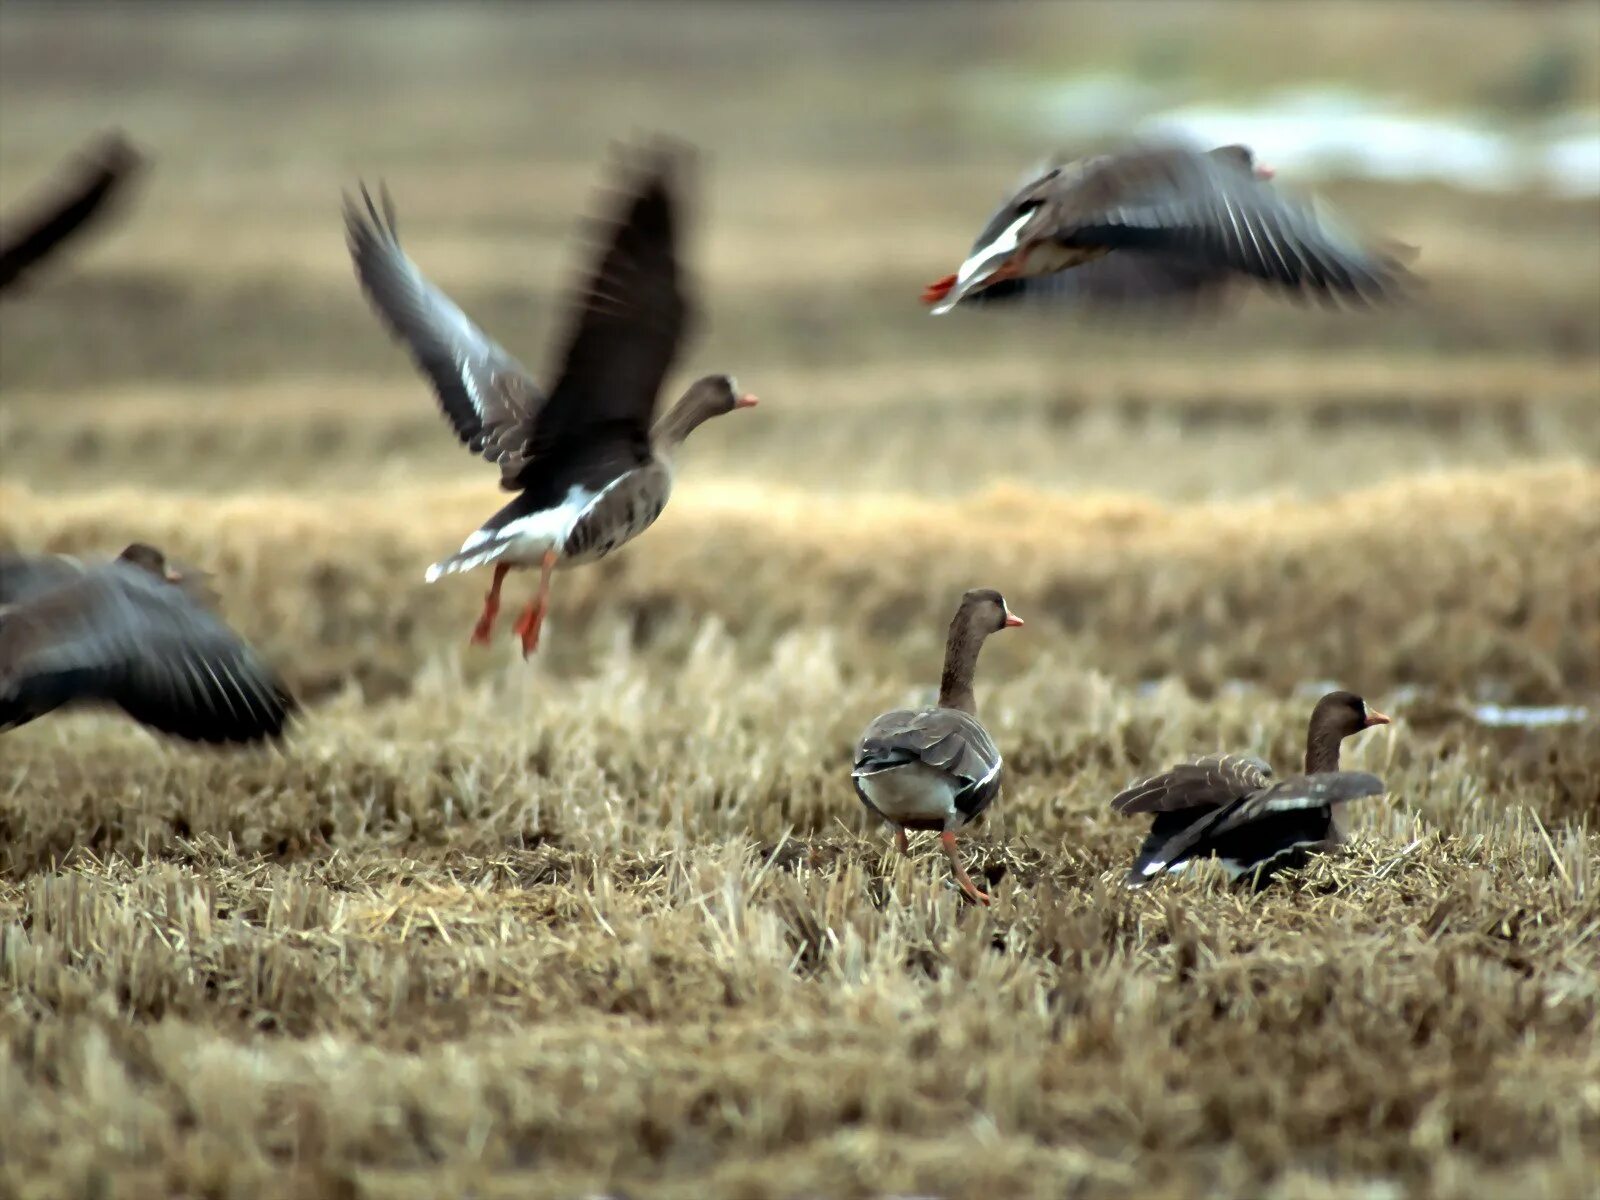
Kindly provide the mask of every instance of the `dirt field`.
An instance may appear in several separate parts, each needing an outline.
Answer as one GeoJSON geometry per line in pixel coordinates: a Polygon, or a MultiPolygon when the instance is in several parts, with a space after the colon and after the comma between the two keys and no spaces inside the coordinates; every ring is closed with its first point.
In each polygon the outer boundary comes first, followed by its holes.
{"type": "Polygon", "coordinates": [[[1589,199],[1335,181],[1319,189],[1354,220],[1421,246],[1427,296],[1386,315],[1325,314],[1262,301],[1190,330],[977,314],[930,321],[916,293],[953,266],[1003,186],[1041,148],[1037,134],[969,103],[971,73],[1133,69],[1184,43],[1197,86],[1226,93],[1324,78],[1469,108],[1560,46],[1578,46],[1572,101],[1600,98],[1600,17],[1591,6],[1172,5],[1166,42],[1127,27],[1109,6],[703,6],[313,15],[16,10],[0,15],[0,212],[98,125],[121,121],[156,160],[130,217],[0,309],[0,540],[98,554],[144,538],[215,574],[228,617],[282,667],[308,711],[282,750],[204,754],[101,714],[54,715],[0,739],[0,1198],[185,1196],[818,1198],[1251,1196],[1287,1200],[1600,1196],[1600,244],[1589,199]],[[706,148],[695,247],[705,318],[680,376],[733,370],[763,405],[697,432],[660,525],[604,565],[558,576],[545,650],[524,664],[508,632],[488,651],[465,645],[483,582],[422,583],[422,571],[499,504],[493,473],[454,445],[424,385],[380,330],[353,283],[338,216],[340,187],[385,178],[411,255],[517,355],[540,366],[608,139],[655,127],[706,148]],[[1106,807],[1126,781],[1195,750],[1246,749],[1295,765],[1312,699],[1332,681],[1397,718],[1345,750],[1390,789],[1353,812],[1354,844],[1256,895],[1204,872],[1134,894],[1119,884],[1143,830],[1106,807]],[[948,614],[966,586],[997,586],[1028,625],[984,650],[978,704],[1007,759],[1006,793],[964,846],[995,907],[963,904],[930,838],[901,860],[850,791],[851,741],[875,712],[932,696],[948,614]],[[1480,703],[1588,705],[1587,721],[1521,729],[1478,721],[1480,703]]]}

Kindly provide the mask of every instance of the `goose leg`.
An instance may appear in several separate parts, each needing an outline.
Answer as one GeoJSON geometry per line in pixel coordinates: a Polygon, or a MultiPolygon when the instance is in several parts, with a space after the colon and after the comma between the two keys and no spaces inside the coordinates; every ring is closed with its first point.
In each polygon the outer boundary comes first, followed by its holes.
{"type": "Polygon", "coordinates": [[[471,643],[477,645],[488,644],[493,625],[499,613],[500,592],[504,577],[510,569],[509,565],[497,564],[494,569],[492,585],[485,599],[482,612],[471,637],[471,643]]]}
{"type": "Polygon", "coordinates": [[[519,618],[514,628],[515,633],[521,638],[524,658],[527,657],[537,649],[540,633],[547,609],[551,577],[558,556],[553,549],[547,551],[542,559],[540,584],[536,595],[519,618]]]}
{"type": "Polygon", "coordinates": [[[975,886],[960,860],[954,833],[947,830],[941,833],[940,838],[942,848],[950,860],[953,876],[963,892],[973,901],[986,905],[990,904],[990,897],[975,886]]]}
{"type": "Polygon", "coordinates": [[[904,855],[909,855],[910,853],[907,834],[904,828],[897,826],[894,832],[894,837],[896,846],[900,853],[904,855]]]}

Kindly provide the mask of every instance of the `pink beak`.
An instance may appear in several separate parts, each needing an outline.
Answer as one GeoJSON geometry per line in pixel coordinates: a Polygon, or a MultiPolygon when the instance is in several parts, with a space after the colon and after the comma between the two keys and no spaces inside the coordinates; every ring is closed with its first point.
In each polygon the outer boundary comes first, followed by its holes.
{"type": "Polygon", "coordinates": [[[1003,627],[1009,628],[1014,627],[1022,627],[1025,623],[1023,619],[1013,614],[1008,611],[1006,614],[1003,627]]]}
{"type": "Polygon", "coordinates": [[[1257,179],[1264,181],[1270,180],[1275,177],[1276,172],[1274,168],[1258,164],[1255,168],[1254,172],[1257,179]]]}
{"type": "Polygon", "coordinates": [[[735,401],[734,408],[739,409],[755,407],[758,403],[758,397],[752,394],[747,393],[738,397],[735,401]]]}
{"type": "Polygon", "coordinates": [[[1391,719],[1387,716],[1375,710],[1369,709],[1367,715],[1364,726],[1369,727],[1391,723],[1391,719]]]}

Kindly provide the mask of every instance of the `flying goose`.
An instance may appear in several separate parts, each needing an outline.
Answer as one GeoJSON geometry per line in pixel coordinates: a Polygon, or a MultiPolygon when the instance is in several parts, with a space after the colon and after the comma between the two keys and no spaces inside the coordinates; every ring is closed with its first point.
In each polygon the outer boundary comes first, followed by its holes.
{"type": "Polygon", "coordinates": [[[1201,757],[1131,785],[1112,800],[1111,809],[1120,814],[1154,813],[1150,830],[1126,879],[1129,886],[1140,886],[1164,873],[1177,873],[1198,857],[1216,857],[1232,878],[1254,877],[1260,883],[1281,870],[1302,864],[1310,852],[1332,848],[1344,840],[1338,806],[1353,799],[1382,794],[1385,786],[1376,775],[1339,770],[1341,741],[1369,727],[1390,723],[1390,718],[1368,707],[1361,697],[1346,691],[1334,691],[1319,699],[1309,721],[1303,774],[1277,780],[1267,762],[1253,756],[1224,754],[1201,757]]]}
{"type": "Polygon", "coordinates": [[[39,197],[21,213],[9,217],[0,228],[0,293],[18,283],[34,265],[46,259],[62,245],[114,209],[143,162],[139,154],[118,131],[102,135],[92,146],[80,154],[69,176],[48,195],[39,197]]]}
{"type": "Polygon", "coordinates": [[[381,214],[363,186],[360,206],[346,196],[345,215],[349,247],[359,281],[379,316],[431,382],[444,414],[464,445],[499,466],[501,487],[517,495],[467,538],[459,551],[428,568],[427,581],[492,564],[493,580],[471,640],[486,644],[498,613],[501,584],[511,568],[538,567],[539,589],[515,625],[525,656],[537,649],[554,569],[595,561],[639,535],[659,517],[672,491],[674,451],[693,430],[710,417],[757,404],[729,375],[710,375],[695,381],[659,420],[655,419],[659,390],[687,335],[693,317],[676,256],[686,155],[661,143],[625,164],[609,216],[598,226],[603,246],[587,283],[573,299],[570,327],[553,387],[542,391],[522,365],[486,335],[414,266],[397,239],[393,206],[385,192],[381,214]]]}
{"type": "Polygon", "coordinates": [[[108,563],[88,564],[58,556],[7,555],[0,559],[0,730],[16,727],[70,703],[99,703],[119,706],[137,721],[159,731],[199,743],[246,743],[279,737],[298,704],[245,642],[208,608],[194,581],[170,567],[160,549],[136,542],[108,563]]]}
{"type": "Polygon", "coordinates": [[[1179,145],[1145,145],[1049,167],[1026,181],[992,216],[957,273],[928,286],[922,297],[936,315],[981,296],[1072,299],[1110,303],[1178,298],[1219,288],[1230,280],[1250,279],[1289,294],[1360,305],[1390,298],[1410,279],[1396,248],[1367,247],[1309,208],[1269,185],[1274,172],[1259,165],[1249,147],[1230,145],[1203,152],[1179,145]],[[1068,284],[1062,272],[1089,271],[1080,284],[1068,284]]]}
{"type": "Polygon", "coordinates": [[[1002,756],[977,717],[972,681],[981,645],[991,633],[1025,624],[1010,612],[1001,594],[989,588],[966,591],[950,626],[937,705],[928,709],[888,711],[867,726],[856,747],[852,778],[858,796],[868,809],[895,827],[895,843],[902,853],[909,853],[906,830],[936,830],[960,889],[973,900],[987,905],[989,897],[975,886],[959,859],[954,832],[982,813],[1000,793],[1002,756]]]}

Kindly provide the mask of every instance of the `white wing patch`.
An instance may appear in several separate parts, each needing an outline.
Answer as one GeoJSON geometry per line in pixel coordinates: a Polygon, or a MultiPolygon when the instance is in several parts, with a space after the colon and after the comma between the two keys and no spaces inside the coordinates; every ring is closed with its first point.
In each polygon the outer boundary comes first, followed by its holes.
{"type": "Polygon", "coordinates": [[[939,315],[952,309],[969,290],[981,282],[1017,248],[1020,230],[1033,218],[1032,210],[1022,215],[987,245],[976,250],[962,265],[958,271],[955,284],[945,298],[931,310],[932,314],[939,315]]]}

